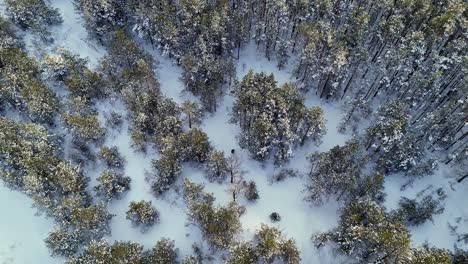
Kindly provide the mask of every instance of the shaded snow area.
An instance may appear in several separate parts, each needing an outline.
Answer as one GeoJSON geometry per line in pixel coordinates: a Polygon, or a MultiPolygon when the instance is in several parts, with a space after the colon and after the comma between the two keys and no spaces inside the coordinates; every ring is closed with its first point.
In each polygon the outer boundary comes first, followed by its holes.
{"type": "MultiPolygon", "coordinates": [[[[231,108],[234,100],[228,90],[215,113],[205,117],[201,129],[206,132],[214,148],[230,153],[231,149],[236,149],[246,173],[245,180],[255,180],[260,198],[254,204],[240,198],[240,203],[246,207],[246,212],[241,217],[243,239],[252,239],[255,231],[263,223],[278,227],[286,237],[294,238],[301,253],[302,263],[340,263],[339,258],[329,249],[316,250],[311,241],[312,234],[330,230],[338,225],[340,205],[332,199],[318,208],[305,201],[304,186],[306,179],[302,176],[287,179],[278,183],[272,181],[271,177],[282,168],[273,167],[272,161],[262,164],[251,159],[247,151],[240,149],[236,137],[240,131],[239,127],[229,122],[231,108]],[[273,212],[278,212],[282,220],[273,224],[268,216],[273,212]]],[[[233,199],[226,184],[209,183],[204,177],[201,169],[184,164],[181,180],[169,192],[159,199],[151,194],[150,186],[145,179],[145,173],[151,169],[151,161],[158,158],[155,148],[148,147],[148,153],[135,152],[131,145],[128,123],[124,122],[120,130],[109,131],[104,146],[116,146],[126,160],[125,175],[131,177],[131,190],[124,194],[121,199],[112,201],[109,206],[110,212],[115,215],[111,221],[112,235],[106,239],[112,242],[118,240],[128,240],[138,242],[149,250],[161,237],[173,238],[181,256],[191,255],[193,242],[206,246],[198,228],[188,223],[185,204],[181,196],[182,177],[186,177],[197,183],[205,183],[205,191],[213,193],[218,204],[224,205],[233,199]],[[160,222],[143,234],[125,218],[129,203],[142,200],[151,201],[160,213],[160,222]]],[[[3,213],[0,219],[0,264],[59,263],[63,260],[50,257],[44,241],[53,226],[53,221],[42,216],[36,216],[37,210],[30,206],[31,200],[19,192],[11,191],[0,184],[0,207],[3,213]]],[[[441,166],[434,175],[424,177],[402,191],[401,187],[407,179],[400,175],[388,175],[385,184],[386,198],[385,207],[389,210],[396,209],[401,196],[415,198],[422,191],[433,192],[442,187],[446,195],[444,213],[433,217],[433,221],[411,229],[413,245],[423,245],[426,241],[435,246],[453,249],[456,237],[450,234],[448,223],[460,226],[459,232],[468,232],[468,223],[456,223],[457,218],[468,218],[467,196],[468,186],[451,184],[449,167],[441,166]]],[[[56,49],[62,47],[89,60],[90,67],[95,67],[106,52],[102,46],[89,39],[81,18],[75,11],[71,0],[50,0],[52,6],[58,8],[64,21],[62,25],[51,28],[53,45],[37,45],[34,34],[24,33],[27,49],[34,56],[52,52],[56,49]]],[[[343,145],[351,136],[338,133],[337,126],[341,118],[341,106],[323,102],[315,94],[306,94],[306,107],[318,105],[323,108],[327,122],[327,133],[320,145],[308,144],[296,149],[293,157],[285,167],[295,169],[302,174],[308,171],[307,155],[315,151],[326,151],[337,145],[343,145]]],[[[184,86],[179,79],[183,71],[170,60],[148,46],[144,46],[148,52],[153,55],[158,64],[155,72],[160,82],[162,93],[180,103],[187,99],[197,100],[190,95],[183,92],[184,86]]],[[[237,63],[237,77],[240,81],[248,71],[273,73],[279,85],[291,81],[292,65],[279,72],[275,61],[269,61],[257,52],[256,47],[253,43],[242,49],[240,59],[237,63]]],[[[98,106],[100,118],[104,127],[104,116],[113,110],[126,117],[126,109],[120,101],[106,101],[98,106]]],[[[91,180],[90,189],[96,184],[96,177],[105,169],[98,164],[86,171],[91,180]]],[[[221,256],[214,256],[218,263],[222,263],[221,256]]],[[[4,11],[0,0],[0,12],[4,11]]]]}
{"type": "Polygon", "coordinates": [[[40,263],[61,263],[60,259],[52,258],[49,253],[43,240],[47,235],[53,226],[53,221],[40,216],[36,216],[37,209],[31,207],[31,200],[25,195],[15,191],[11,191],[0,182],[0,207],[2,211],[0,218],[0,264],[17,264],[40,263]]]}

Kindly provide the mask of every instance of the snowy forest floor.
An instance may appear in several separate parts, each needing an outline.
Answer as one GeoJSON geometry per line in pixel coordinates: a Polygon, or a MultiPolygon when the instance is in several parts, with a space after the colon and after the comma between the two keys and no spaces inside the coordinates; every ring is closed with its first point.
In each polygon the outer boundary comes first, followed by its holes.
{"type": "MultiPolygon", "coordinates": [[[[270,162],[262,164],[250,159],[249,154],[239,148],[236,138],[240,128],[228,122],[233,99],[227,92],[216,113],[205,117],[201,128],[209,137],[214,147],[227,153],[236,148],[241,158],[243,168],[247,171],[245,180],[256,180],[260,198],[255,204],[240,200],[247,210],[241,218],[243,238],[250,239],[261,223],[277,226],[285,235],[296,240],[303,263],[337,263],[337,257],[329,250],[315,250],[311,241],[312,234],[329,230],[337,225],[339,204],[333,200],[319,207],[314,207],[304,200],[304,177],[290,178],[278,183],[272,183],[270,178],[278,169],[270,162]],[[268,217],[273,211],[279,213],[283,220],[272,224],[268,217]]],[[[192,254],[192,243],[204,243],[197,228],[188,224],[185,204],[175,188],[162,198],[155,198],[150,191],[150,187],[145,180],[145,172],[150,169],[151,160],[157,158],[156,151],[150,150],[147,154],[137,153],[132,150],[126,121],[121,130],[108,133],[105,145],[116,146],[126,159],[125,174],[132,178],[131,190],[119,200],[111,202],[110,211],[115,215],[112,221],[112,234],[108,241],[129,240],[138,242],[148,248],[162,237],[172,238],[183,256],[192,254]],[[124,218],[130,201],[151,200],[161,214],[161,221],[144,234],[132,227],[130,222],[124,218]]],[[[42,216],[35,217],[36,209],[30,207],[31,201],[24,195],[0,185],[0,209],[4,212],[0,218],[0,264],[13,263],[60,263],[61,259],[51,258],[43,241],[53,226],[53,221],[42,216]]],[[[460,226],[458,231],[468,231],[468,223],[456,223],[457,218],[468,219],[468,208],[466,204],[468,196],[468,185],[451,185],[454,179],[450,177],[450,168],[441,166],[435,174],[418,180],[403,191],[399,190],[406,180],[402,175],[387,175],[385,184],[386,198],[385,206],[389,210],[397,208],[400,197],[414,198],[421,190],[443,188],[447,196],[443,214],[435,215],[433,221],[411,229],[413,245],[421,245],[426,242],[438,247],[453,249],[456,238],[449,233],[448,223],[460,226]]],[[[34,35],[26,32],[24,36],[29,54],[38,57],[44,53],[52,52],[59,46],[89,59],[89,64],[92,68],[106,52],[104,48],[89,40],[81,19],[74,9],[72,1],[52,0],[52,6],[58,8],[65,22],[52,30],[54,43],[46,47],[40,43],[36,43],[34,35]]],[[[306,94],[306,106],[320,105],[324,110],[327,122],[327,133],[319,146],[306,145],[298,149],[287,166],[303,173],[307,171],[306,156],[315,151],[326,151],[336,145],[341,145],[352,136],[338,133],[336,128],[341,118],[341,105],[323,102],[313,94],[306,94]]],[[[146,50],[160,63],[155,71],[164,94],[179,103],[187,99],[196,100],[182,91],[184,87],[179,79],[181,71],[170,59],[160,56],[158,51],[146,46],[146,50]]],[[[250,70],[273,73],[279,84],[291,81],[291,65],[279,72],[275,61],[269,61],[256,52],[256,46],[252,44],[242,49],[240,59],[237,63],[237,79],[241,79],[250,70]]],[[[213,193],[218,204],[226,204],[232,198],[226,190],[228,186],[207,182],[200,169],[185,164],[182,175],[198,183],[204,183],[207,191],[213,193]]],[[[125,109],[121,103],[107,101],[100,104],[100,115],[103,126],[105,112],[116,111],[125,116],[125,109]]],[[[92,179],[90,189],[95,184],[93,180],[104,169],[97,166],[86,170],[87,175],[92,179]]],[[[0,11],[4,11],[0,0],[0,11]]]]}

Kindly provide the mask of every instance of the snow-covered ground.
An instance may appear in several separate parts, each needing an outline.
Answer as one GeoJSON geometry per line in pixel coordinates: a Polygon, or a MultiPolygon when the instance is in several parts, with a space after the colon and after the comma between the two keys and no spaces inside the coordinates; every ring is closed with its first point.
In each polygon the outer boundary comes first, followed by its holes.
{"type": "Polygon", "coordinates": [[[43,240],[45,239],[48,233],[53,228],[53,221],[42,216],[36,216],[37,210],[31,207],[31,200],[25,195],[15,191],[10,190],[0,182],[0,208],[2,212],[0,218],[0,264],[19,264],[42,263],[59,263],[63,262],[50,256],[45,244],[43,240]]]}
{"type": "MultiPolygon", "coordinates": [[[[262,164],[252,160],[247,152],[239,149],[236,138],[240,128],[229,123],[229,114],[234,98],[227,92],[216,113],[206,117],[201,127],[208,135],[214,147],[229,153],[231,149],[236,149],[242,161],[243,168],[247,171],[245,178],[257,182],[260,198],[255,204],[240,200],[246,207],[246,212],[241,218],[243,229],[242,238],[251,239],[256,229],[263,223],[276,226],[288,237],[294,238],[301,252],[302,263],[338,263],[337,257],[327,250],[315,250],[310,239],[314,233],[326,231],[337,225],[339,205],[334,200],[320,207],[314,207],[303,200],[304,177],[291,178],[279,183],[271,183],[270,178],[278,169],[269,162],[262,164]],[[280,222],[272,224],[268,217],[273,212],[278,212],[282,218],[280,222]]],[[[145,172],[150,169],[151,161],[157,158],[157,153],[151,147],[146,155],[134,152],[130,145],[128,126],[125,122],[120,132],[112,131],[104,144],[111,146],[116,145],[126,160],[125,174],[132,178],[131,189],[119,200],[110,203],[110,212],[116,215],[111,222],[112,234],[109,240],[130,240],[143,244],[147,249],[151,247],[163,236],[173,239],[182,256],[192,254],[192,244],[202,242],[201,235],[197,228],[188,224],[186,216],[186,207],[176,191],[172,190],[163,198],[155,198],[150,192],[150,186],[145,180],[145,172]],[[131,227],[130,221],[125,219],[125,214],[131,201],[150,200],[161,213],[161,222],[144,234],[137,229],[131,227]]],[[[36,210],[30,207],[31,201],[25,196],[1,186],[0,191],[0,207],[5,214],[0,218],[0,264],[9,263],[56,263],[60,260],[50,258],[43,240],[53,225],[52,220],[34,216],[36,210]]],[[[432,184],[434,188],[443,187],[447,195],[445,213],[434,217],[434,223],[428,223],[416,228],[411,228],[414,245],[420,245],[427,241],[436,246],[453,249],[454,239],[448,232],[447,222],[453,223],[456,217],[468,218],[468,209],[464,204],[468,190],[466,185],[455,186],[455,191],[450,188],[448,176],[450,172],[448,168],[442,167],[437,173],[415,182],[414,186],[402,192],[400,188],[405,179],[396,175],[389,176],[386,181],[387,200],[385,204],[388,209],[395,209],[402,194],[412,199],[421,190],[432,184]]],[[[106,52],[100,45],[89,40],[81,18],[75,11],[72,2],[67,0],[52,0],[51,4],[59,9],[64,20],[63,24],[52,29],[54,43],[46,48],[34,42],[34,35],[25,32],[27,47],[31,54],[38,56],[43,52],[50,52],[59,47],[63,47],[83,57],[88,57],[91,67],[96,66],[99,60],[106,52]]],[[[315,151],[326,151],[336,145],[344,144],[349,136],[338,133],[336,128],[341,117],[340,106],[320,101],[314,94],[308,94],[306,98],[307,106],[320,105],[324,110],[327,122],[327,132],[321,145],[317,146],[310,144],[297,149],[291,162],[286,166],[303,172],[307,170],[306,156],[315,151]]],[[[183,93],[183,85],[179,79],[182,70],[167,58],[161,57],[157,51],[145,46],[146,50],[159,62],[156,72],[164,94],[179,103],[187,99],[194,99],[191,95],[183,93]]],[[[274,61],[269,61],[257,52],[255,45],[250,44],[241,51],[241,57],[237,64],[237,78],[241,79],[251,68],[256,72],[263,71],[273,73],[279,84],[291,81],[291,66],[279,72],[274,61]]],[[[214,193],[218,204],[225,204],[232,198],[226,191],[227,185],[206,182],[200,169],[185,165],[182,175],[196,182],[205,183],[206,191],[214,193]]],[[[101,117],[107,112],[112,110],[124,113],[125,109],[120,102],[107,102],[99,107],[101,117]]],[[[102,169],[98,166],[92,171],[88,171],[88,175],[94,179],[102,169]]]]}
{"type": "MultiPolygon", "coordinates": [[[[442,214],[433,216],[433,222],[429,221],[419,226],[409,228],[412,236],[412,245],[422,245],[427,242],[432,245],[438,247],[453,250],[457,238],[451,234],[448,224],[454,226],[458,226],[458,232],[463,233],[468,233],[468,208],[467,203],[468,185],[457,183],[452,174],[450,168],[445,165],[439,165],[439,169],[432,175],[428,176],[416,181],[412,186],[401,191],[402,184],[408,179],[400,175],[391,175],[387,176],[385,184],[386,198],[385,206],[390,210],[398,208],[398,203],[401,196],[412,199],[417,197],[418,193],[425,191],[425,195],[435,191],[441,187],[447,196],[445,200],[443,200],[444,210],[442,214]],[[460,222],[456,223],[458,218],[460,218],[460,222]]],[[[466,245],[457,243],[458,247],[466,249],[466,245]]]]}

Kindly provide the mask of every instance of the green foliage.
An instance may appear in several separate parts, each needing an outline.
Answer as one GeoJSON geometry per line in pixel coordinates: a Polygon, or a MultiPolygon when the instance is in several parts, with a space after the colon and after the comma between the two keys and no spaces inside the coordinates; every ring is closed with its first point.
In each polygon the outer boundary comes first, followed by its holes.
{"type": "Polygon", "coordinates": [[[344,209],[340,218],[339,227],[327,233],[315,236],[315,242],[317,247],[321,247],[326,241],[331,241],[336,243],[340,252],[355,257],[358,261],[374,263],[379,263],[385,261],[384,263],[398,263],[408,258],[410,246],[410,234],[404,225],[397,219],[391,217],[379,206],[375,202],[363,201],[356,201],[348,204],[344,209]]]}
{"type": "Polygon", "coordinates": [[[288,239],[284,238],[280,230],[274,227],[272,227],[262,224],[259,230],[257,230],[255,236],[256,246],[256,250],[260,258],[266,263],[271,263],[276,260],[281,259],[286,263],[295,264],[301,263],[300,253],[297,248],[295,241],[292,239],[288,239]]]}
{"type": "Polygon", "coordinates": [[[119,152],[117,147],[115,146],[110,147],[104,146],[102,147],[101,147],[97,155],[108,167],[113,168],[122,169],[124,165],[125,160],[124,159],[119,152]]]}
{"type": "Polygon", "coordinates": [[[178,253],[178,249],[176,249],[174,245],[174,241],[171,240],[167,238],[163,238],[156,243],[156,244],[150,251],[145,258],[146,263],[159,264],[177,264],[178,253]]]}
{"type": "Polygon", "coordinates": [[[448,250],[426,247],[417,248],[411,249],[409,258],[401,263],[408,264],[448,264],[453,263],[450,258],[448,250]]]}
{"type": "Polygon", "coordinates": [[[151,201],[142,201],[138,202],[130,202],[129,209],[126,213],[126,219],[131,220],[133,227],[139,227],[142,233],[146,232],[150,227],[159,221],[159,213],[152,205],[151,201]]]}
{"type": "Polygon", "coordinates": [[[21,27],[26,29],[31,28],[31,29],[40,31],[42,30],[46,31],[46,26],[59,24],[63,21],[57,9],[52,8],[46,4],[45,0],[6,0],[5,3],[7,8],[7,12],[13,22],[17,24],[21,27]]]}
{"type": "Polygon", "coordinates": [[[50,232],[48,236],[45,240],[46,245],[49,249],[52,256],[62,256],[69,257],[77,253],[79,249],[82,242],[80,238],[79,232],[75,231],[69,231],[65,229],[61,228],[62,229],[57,229],[50,232]]]}
{"type": "Polygon", "coordinates": [[[125,6],[124,1],[118,0],[101,0],[97,1],[89,0],[81,0],[78,2],[83,13],[85,21],[86,27],[100,39],[102,40],[108,39],[110,34],[123,26],[126,19],[125,10],[125,6]]]}
{"type": "Polygon", "coordinates": [[[225,180],[228,175],[229,171],[229,166],[228,161],[225,156],[224,152],[216,150],[212,150],[208,153],[207,160],[204,165],[205,167],[205,177],[211,182],[215,182],[221,183],[225,180]]]}
{"type": "Polygon", "coordinates": [[[100,126],[97,115],[88,115],[74,114],[68,115],[70,114],[63,114],[62,118],[65,124],[71,131],[74,137],[86,141],[90,141],[97,142],[102,140],[105,134],[105,130],[100,126]]]}
{"type": "Polygon", "coordinates": [[[107,242],[103,240],[97,241],[92,241],[85,249],[83,253],[78,256],[74,257],[64,263],[69,264],[85,264],[89,263],[98,264],[143,264],[143,258],[142,254],[143,248],[141,245],[134,243],[130,242],[118,241],[111,246],[107,242]]]}
{"type": "Polygon", "coordinates": [[[54,114],[58,109],[58,101],[56,97],[40,80],[40,71],[34,59],[28,57],[26,53],[20,49],[15,48],[0,49],[0,60],[2,67],[0,67],[0,99],[13,109],[22,112],[26,112],[26,114],[41,121],[46,121],[52,124],[52,118],[54,114]]]}
{"type": "Polygon", "coordinates": [[[184,101],[181,108],[183,113],[185,114],[185,118],[184,119],[188,124],[189,128],[191,129],[193,125],[199,125],[201,122],[203,115],[202,109],[194,102],[189,101],[187,100],[188,101],[184,101]]]}
{"type": "Polygon", "coordinates": [[[61,154],[57,144],[53,137],[49,136],[45,129],[41,126],[29,123],[21,123],[13,121],[0,117],[0,160],[2,164],[2,173],[0,173],[0,178],[9,186],[23,191],[32,197],[36,206],[45,209],[54,209],[61,201],[61,199],[69,195],[85,195],[85,190],[87,183],[87,178],[83,176],[80,168],[72,165],[68,162],[64,161],[59,158],[61,154]]]}
{"type": "Polygon", "coordinates": [[[0,49],[16,48],[20,48],[24,46],[24,43],[18,38],[16,28],[15,30],[14,25],[7,20],[1,16],[0,17],[0,49]]]}
{"type": "Polygon", "coordinates": [[[273,75],[266,75],[265,73],[255,74],[250,70],[235,90],[235,96],[236,100],[233,107],[232,116],[232,121],[240,126],[242,132],[239,137],[241,146],[248,149],[252,153],[253,157],[259,160],[266,160],[272,153],[277,163],[285,162],[292,154],[293,149],[299,144],[303,144],[310,139],[319,142],[325,131],[323,112],[320,107],[314,107],[308,110],[304,104],[304,99],[296,90],[292,85],[288,84],[278,87],[273,75]]]}
{"type": "Polygon", "coordinates": [[[249,242],[238,242],[240,243],[236,243],[230,247],[229,252],[230,250],[230,257],[226,262],[226,264],[254,264],[258,263],[258,258],[257,256],[255,247],[249,242]]]}
{"type": "Polygon", "coordinates": [[[359,153],[359,143],[355,141],[351,141],[342,146],[335,146],[327,152],[320,153],[316,152],[309,156],[310,163],[309,182],[306,187],[309,192],[307,199],[317,204],[321,204],[324,198],[328,198],[337,195],[338,199],[344,197],[350,199],[355,190],[359,185],[358,183],[362,172],[361,171],[365,163],[365,159],[359,153]]]}
{"type": "Polygon", "coordinates": [[[172,184],[174,183],[181,173],[180,154],[176,146],[175,138],[168,137],[163,139],[161,143],[165,146],[160,150],[161,154],[160,158],[157,160],[153,160],[152,163],[153,170],[148,176],[149,180],[152,185],[152,190],[155,195],[160,195],[167,191],[172,184]]]}
{"type": "Polygon", "coordinates": [[[122,194],[130,189],[131,178],[123,175],[121,173],[109,170],[104,170],[97,179],[98,184],[95,189],[97,196],[102,197],[106,200],[116,199],[120,198],[122,194]]]}
{"type": "Polygon", "coordinates": [[[204,132],[198,129],[194,128],[190,130],[181,134],[178,140],[178,146],[182,161],[193,161],[202,163],[206,161],[210,152],[211,148],[208,137],[204,132]]]}
{"type": "Polygon", "coordinates": [[[188,215],[191,222],[200,228],[203,236],[214,249],[227,249],[233,240],[235,235],[241,231],[241,224],[239,218],[239,209],[237,204],[233,201],[224,207],[214,205],[214,197],[211,195],[203,192],[203,187],[199,185],[196,185],[187,180],[185,180],[184,196],[187,202],[189,209],[188,215]]]}
{"type": "Polygon", "coordinates": [[[406,197],[400,198],[399,204],[400,208],[398,209],[396,213],[407,225],[412,226],[417,226],[422,224],[429,220],[432,221],[433,215],[443,213],[444,208],[439,199],[433,199],[432,195],[427,195],[418,201],[415,199],[410,199],[406,197]]]}
{"type": "Polygon", "coordinates": [[[255,238],[257,244],[256,248],[260,256],[265,262],[270,263],[279,255],[280,251],[280,241],[281,233],[278,229],[274,227],[270,227],[264,224],[262,224],[259,230],[256,231],[255,238]]]}
{"type": "Polygon", "coordinates": [[[109,213],[104,205],[100,204],[101,205],[95,205],[84,208],[76,208],[71,210],[69,224],[73,226],[78,230],[83,233],[83,237],[87,240],[101,239],[105,235],[109,235],[111,231],[109,226],[113,215],[109,213]]]}
{"type": "MultiPolygon", "coordinates": [[[[87,79],[89,78],[86,66],[87,60],[83,59],[78,56],[73,54],[69,51],[63,48],[58,48],[55,54],[46,54],[42,60],[42,67],[44,71],[46,78],[54,81],[63,82],[69,78],[72,78],[70,87],[73,87],[73,83],[77,83],[77,75],[82,75],[82,78],[87,79]]],[[[73,88],[69,88],[69,92],[73,92],[73,88]]],[[[100,87],[93,87],[97,89],[100,89],[100,87]]],[[[90,83],[89,80],[85,82],[90,83]]],[[[76,95],[80,95],[77,92],[76,95]]]]}

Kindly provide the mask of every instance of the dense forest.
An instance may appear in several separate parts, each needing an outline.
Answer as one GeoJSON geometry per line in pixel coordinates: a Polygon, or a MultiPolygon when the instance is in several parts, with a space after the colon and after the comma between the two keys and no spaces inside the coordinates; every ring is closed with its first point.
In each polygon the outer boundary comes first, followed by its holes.
{"type": "MultiPolygon", "coordinates": [[[[468,263],[468,72],[468,3],[463,0],[256,0],[73,0],[0,0],[0,179],[7,188],[25,194],[37,212],[55,224],[43,241],[50,255],[59,262],[69,264],[107,263],[164,264],[226,263],[231,264],[276,263],[388,263],[417,264],[468,263]],[[433,241],[447,239],[428,232],[425,243],[414,243],[412,236],[417,229],[431,224],[452,238],[441,246],[433,241]],[[80,27],[86,30],[86,40],[66,38],[80,27]],[[297,232],[290,231],[299,217],[304,223],[297,232]],[[319,213],[326,208],[333,208],[333,217],[319,213]],[[178,228],[187,229],[185,236],[174,235],[178,228]],[[397,182],[397,191],[390,192],[389,182],[397,182]],[[178,249],[178,243],[187,243],[190,250],[178,249]],[[251,49],[257,56],[249,57],[243,51],[251,49]],[[300,206],[301,216],[292,212],[294,206],[300,206]],[[74,26],[67,31],[61,30],[67,22],[74,26]],[[388,199],[397,201],[397,207],[388,206],[388,199]],[[334,222],[317,227],[315,221],[334,222]],[[401,195],[411,189],[416,195],[401,195]],[[132,230],[122,231],[125,224],[132,230]]],[[[1,263],[24,263],[6,259],[1,263]]],[[[6,215],[10,208],[1,208],[6,215]]]]}

